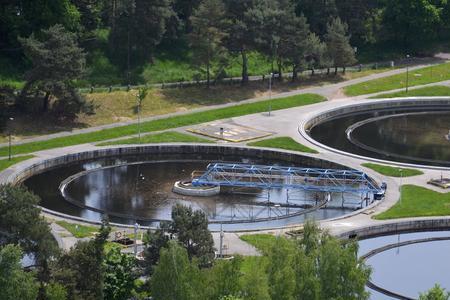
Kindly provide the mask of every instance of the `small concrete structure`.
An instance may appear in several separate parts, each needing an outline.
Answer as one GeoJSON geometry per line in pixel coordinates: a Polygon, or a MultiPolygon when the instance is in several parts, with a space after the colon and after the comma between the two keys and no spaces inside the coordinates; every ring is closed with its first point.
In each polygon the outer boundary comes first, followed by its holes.
{"type": "Polygon", "coordinates": [[[220,193],[220,186],[193,186],[191,181],[188,182],[178,181],[174,184],[172,191],[178,194],[184,195],[187,196],[192,196],[209,197],[217,195],[220,193]]]}
{"type": "Polygon", "coordinates": [[[241,142],[261,138],[272,135],[274,133],[258,130],[253,128],[237,125],[230,122],[212,122],[187,129],[187,131],[201,135],[223,140],[231,142],[241,142]]]}
{"type": "Polygon", "coordinates": [[[432,179],[426,183],[436,186],[437,186],[444,189],[450,188],[450,178],[441,178],[439,179],[432,179]]]}

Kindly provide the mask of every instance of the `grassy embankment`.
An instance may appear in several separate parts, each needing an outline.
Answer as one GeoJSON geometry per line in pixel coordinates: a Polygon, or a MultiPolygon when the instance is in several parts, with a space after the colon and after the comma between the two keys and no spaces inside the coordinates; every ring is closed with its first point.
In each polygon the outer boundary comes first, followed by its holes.
{"type": "Polygon", "coordinates": [[[443,216],[450,215],[450,193],[443,194],[426,188],[413,185],[404,185],[402,188],[401,199],[392,207],[388,210],[373,217],[376,219],[381,220],[401,218],[412,217],[439,216],[443,216]]]}
{"type": "MultiPolygon", "coordinates": [[[[29,159],[35,157],[32,155],[25,155],[27,156],[12,157],[11,160],[5,159],[0,160],[0,172],[9,167],[15,164],[29,159]]],[[[0,156],[5,156],[8,154],[4,154],[0,156]]]]}
{"type": "MultiPolygon", "coordinates": [[[[347,96],[355,96],[369,94],[397,89],[405,88],[406,84],[406,72],[396,75],[385,77],[356,84],[345,87],[344,91],[347,96]]],[[[437,65],[413,70],[409,72],[409,87],[415,86],[448,80],[450,80],[450,63],[445,63],[437,65]]]]}
{"type": "Polygon", "coordinates": [[[139,144],[162,143],[214,143],[214,141],[207,139],[187,134],[177,132],[173,131],[168,131],[161,133],[143,136],[142,136],[140,140],[136,137],[128,139],[119,140],[97,144],[97,146],[117,145],[132,144],[139,144]]]}
{"type": "Polygon", "coordinates": [[[74,223],[70,223],[66,221],[56,221],[55,223],[59,225],[64,228],[71,233],[74,237],[79,238],[92,237],[99,229],[98,227],[92,226],[82,225],[74,223]]]}
{"type": "Polygon", "coordinates": [[[249,146],[272,148],[282,149],[295,151],[309,153],[318,153],[317,151],[306,146],[296,142],[296,141],[289,137],[279,137],[275,138],[267,139],[261,141],[253,142],[248,143],[249,146]]]}
{"type": "MultiPolygon", "coordinates": [[[[317,103],[325,100],[322,96],[313,94],[304,94],[294,96],[251,103],[235,105],[230,107],[215,109],[183,115],[169,117],[141,123],[141,133],[158,131],[190,125],[198,124],[211,121],[267,111],[270,102],[272,105],[272,110],[277,110],[317,103]]],[[[26,143],[19,145],[14,145],[12,148],[13,153],[18,154],[31,153],[37,151],[86,143],[98,142],[127,136],[136,134],[138,130],[137,124],[132,124],[93,132],[73,135],[69,137],[63,137],[55,138],[44,141],[26,143]]],[[[4,147],[0,149],[0,156],[5,156],[8,152],[8,148],[4,147]]]]}
{"type": "MultiPolygon", "coordinates": [[[[36,118],[35,116],[16,113],[14,121],[7,124],[14,134],[15,141],[42,135],[77,129],[133,120],[137,119],[136,90],[126,91],[121,91],[88,93],[84,96],[96,106],[94,115],[79,114],[73,122],[57,122],[50,116],[36,118]]],[[[248,99],[268,96],[267,80],[264,84],[260,82],[251,82],[247,85],[243,86],[236,84],[232,86],[224,85],[212,86],[209,90],[202,86],[166,89],[152,88],[142,103],[141,114],[143,118],[171,113],[188,111],[194,109],[214,105],[232,103],[248,99]]],[[[272,90],[274,98],[277,94],[320,84],[331,83],[342,80],[341,76],[316,76],[312,77],[308,76],[296,82],[284,81],[275,83],[272,90]]],[[[8,141],[6,130],[0,133],[0,143],[8,141]]]]}
{"type": "Polygon", "coordinates": [[[371,99],[388,98],[407,97],[426,96],[424,97],[443,96],[450,96],[450,87],[446,86],[431,86],[429,87],[420,88],[409,90],[407,94],[405,91],[401,91],[397,92],[378,95],[369,98],[371,99]]]}
{"type": "Polygon", "coordinates": [[[422,171],[414,169],[404,168],[393,167],[382,165],[370,163],[363,163],[362,166],[369,168],[383,175],[394,177],[409,177],[413,176],[422,175],[423,173],[422,171]]]}

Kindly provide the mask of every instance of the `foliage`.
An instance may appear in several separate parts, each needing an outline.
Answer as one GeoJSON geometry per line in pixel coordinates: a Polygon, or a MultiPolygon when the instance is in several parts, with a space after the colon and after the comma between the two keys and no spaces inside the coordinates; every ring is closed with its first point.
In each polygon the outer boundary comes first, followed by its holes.
{"type": "Polygon", "coordinates": [[[191,46],[193,50],[193,60],[200,66],[205,66],[206,68],[207,88],[210,84],[211,62],[221,60],[224,58],[225,49],[223,45],[223,40],[227,34],[223,30],[224,10],[224,6],[221,0],[205,0],[200,3],[198,8],[191,17],[192,31],[189,36],[191,46]]]}
{"type": "Polygon", "coordinates": [[[128,299],[131,297],[134,286],[134,282],[137,276],[133,270],[135,266],[135,259],[128,254],[124,254],[120,252],[120,248],[112,248],[106,252],[104,260],[105,268],[104,291],[104,298],[114,300],[128,299]]]}
{"type": "Polygon", "coordinates": [[[436,285],[427,292],[422,294],[420,294],[419,300],[449,300],[450,298],[450,293],[446,293],[445,289],[436,284],[436,285]]]}
{"type": "Polygon", "coordinates": [[[291,241],[284,238],[277,238],[267,235],[243,236],[244,240],[248,241],[255,246],[260,248],[267,257],[267,271],[269,291],[273,299],[368,299],[369,294],[365,290],[365,285],[370,276],[371,271],[364,263],[357,258],[357,243],[353,241],[344,243],[322,231],[313,222],[309,221],[304,225],[303,236],[296,241],[291,241]]]}
{"type": "Polygon", "coordinates": [[[26,73],[26,78],[27,82],[21,92],[20,96],[22,108],[27,109],[31,104],[29,100],[34,101],[35,95],[43,94],[42,103],[42,111],[47,112],[50,107],[50,103],[53,97],[53,104],[51,108],[54,113],[59,116],[73,118],[81,111],[88,111],[88,107],[84,99],[77,92],[73,87],[72,81],[81,75],[85,61],[84,54],[81,48],[77,44],[75,35],[66,31],[62,25],[55,25],[46,30],[42,30],[40,39],[33,35],[26,39],[21,38],[20,41],[25,50],[27,56],[33,64],[33,68],[26,73]]]}
{"type": "Polygon", "coordinates": [[[450,193],[441,193],[421,187],[413,185],[403,185],[401,188],[401,199],[396,204],[386,211],[373,217],[378,220],[382,220],[411,217],[434,216],[444,216],[450,214],[450,193]]]}
{"type": "Polygon", "coordinates": [[[68,253],[64,253],[58,260],[53,268],[52,273],[53,278],[64,286],[68,292],[69,298],[94,299],[103,299],[104,293],[105,271],[104,256],[104,245],[111,229],[107,223],[103,223],[98,235],[94,239],[87,241],[79,241],[68,253]]]}
{"type": "Polygon", "coordinates": [[[383,15],[383,21],[386,26],[387,32],[391,32],[392,38],[402,43],[406,47],[410,45],[412,41],[418,38],[424,40],[421,37],[435,34],[434,30],[440,21],[440,10],[432,1],[426,0],[400,0],[396,1],[387,1],[386,4],[383,15]]]}
{"type": "Polygon", "coordinates": [[[34,273],[25,272],[22,268],[20,262],[23,255],[19,246],[9,244],[1,248],[0,249],[0,299],[5,300],[14,300],[18,299],[25,300],[35,300],[38,294],[39,287],[34,275],[34,273]]]}
{"type": "Polygon", "coordinates": [[[141,137],[140,142],[138,138],[132,138],[97,144],[97,146],[115,145],[128,144],[136,144],[143,143],[141,144],[152,143],[212,143],[212,141],[210,140],[191,135],[186,134],[173,131],[166,131],[168,132],[157,133],[159,134],[148,135],[141,137]]]}
{"type": "Polygon", "coordinates": [[[269,255],[269,260],[267,274],[268,272],[269,291],[272,299],[289,300],[294,300],[295,280],[295,275],[294,270],[292,267],[293,262],[292,245],[285,239],[278,238],[276,242],[274,243],[269,255]]]}
{"type": "Polygon", "coordinates": [[[26,160],[30,159],[34,157],[33,155],[26,155],[24,156],[12,157],[11,160],[7,159],[4,159],[0,160],[0,171],[2,171],[7,168],[8,168],[13,165],[26,160]]]}
{"type": "Polygon", "coordinates": [[[238,297],[241,293],[241,283],[242,275],[241,268],[243,259],[239,256],[235,256],[231,261],[220,260],[216,261],[211,271],[210,277],[208,276],[211,281],[209,285],[211,291],[208,298],[213,299],[220,299],[229,297],[233,296],[238,297]]]}
{"type": "Polygon", "coordinates": [[[208,229],[208,221],[206,215],[200,210],[193,211],[191,207],[188,207],[178,204],[172,207],[172,220],[170,221],[161,223],[159,228],[155,230],[149,229],[144,239],[145,245],[144,255],[145,259],[147,272],[151,273],[153,266],[157,264],[162,249],[167,247],[170,240],[174,239],[186,250],[190,260],[195,259],[201,267],[211,266],[214,256],[214,244],[211,233],[208,229]]]}
{"type": "Polygon", "coordinates": [[[201,266],[206,266],[211,265],[214,257],[214,242],[211,233],[208,228],[208,220],[204,212],[200,210],[193,211],[192,207],[188,207],[178,204],[176,204],[172,209],[172,222],[170,223],[169,232],[175,235],[179,243],[185,248],[190,259],[194,257],[198,258],[199,264],[201,266]]]}
{"type": "Polygon", "coordinates": [[[423,173],[422,171],[414,169],[402,168],[386,166],[377,164],[369,163],[363,163],[362,166],[369,168],[379,173],[387,176],[396,177],[409,177],[413,176],[422,175],[423,173]]]}
{"type": "Polygon", "coordinates": [[[167,248],[162,248],[161,250],[159,262],[155,269],[150,281],[152,297],[156,300],[186,300],[203,299],[202,294],[204,291],[202,288],[202,276],[195,262],[190,262],[188,258],[188,252],[174,241],[170,241],[167,248]]]}
{"type": "Polygon", "coordinates": [[[334,18],[327,26],[327,32],[325,36],[325,41],[327,45],[327,53],[332,62],[332,64],[335,68],[335,74],[337,71],[337,67],[343,67],[354,64],[356,62],[354,49],[350,46],[350,38],[348,35],[348,28],[346,24],[342,22],[339,18],[334,18]]]}
{"type": "Polygon", "coordinates": [[[25,189],[24,187],[17,187],[9,185],[0,185],[0,231],[4,233],[6,242],[9,243],[19,244],[26,253],[35,253],[38,263],[58,253],[57,245],[50,232],[50,229],[46,222],[40,214],[42,210],[36,205],[41,201],[38,197],[25,189]]]}
{"type": "Polygon", "coordinates": [[[46,299],[51,300],[66,300],[67,298],[67,292],[65,288],[60,284],[55,282],[51,282],[46,286],[45,291],[46,299]]]}
{"type": "MultiPolygon", "coordinates": [[[[322,96],[311,94],[303,94],[294,96],[251,103],[235,105],[230,107],[222,108],[176,116],[141,123],[141,128],[142,132],[149,132],[197,124],[216,120],[256,113],[267,111],[269,103],[272,103],[272,111],[316,103],[325,100],[322,96]]],[[[60,147],[105,140],[117,138],[137,133],[137,125],[133,124],[89,133],[71,135],[69,140],[67,137],[55,138],[44,141],[32,142],[12,146],[12,151],[16,154],[21,154],[60,147]]],[[[0,150],[0,156],[5,156],[8,152],[8,147],[2,147],[0,150]]]]}
{"type": "MultiPolygon", "coordinates": [[[[372,80],[348,86],[344,88],[345,94],[349,96],[355,96],[375,93],[379,92],[405,88],[406,84],[406,72],[399,74],[372,80]]],[[[409,71],[409,77],[408,84],[410,87],[448,80],[450,79],[450,62],[438,65],[426,67],[409,71]]],[[[410,92],[414,93],[413,90],[410,92]]]]}
{"type": "Polygon", "coordinates": [[[302,152],[309,153],[318,153],[317,151],[301,144],[296,142],[296,141],[289,137],[279,137],[275,138],[267,139],[255,142],[248,143],[249,146],[264,147],[271,148],[275,148],[289,150],[302,152]]]}
{"type": "Polygon", "coordinates": [[[164,222],[155,230],[148,230],[144,238],[144,242],[145,246],[144,251],[144,256],[146,265],[146,269],[147,273],[152,273],[154,267],[157,263],[159,261],[159,257],[161,249],[168,246],[168,243],[170,239],[168,232],[169,228],[169,224],[164,222]]]}

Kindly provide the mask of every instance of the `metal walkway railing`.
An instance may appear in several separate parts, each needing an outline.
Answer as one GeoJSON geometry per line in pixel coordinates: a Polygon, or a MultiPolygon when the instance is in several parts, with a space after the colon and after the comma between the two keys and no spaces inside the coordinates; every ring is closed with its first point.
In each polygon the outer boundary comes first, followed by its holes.
{"type": "Polygon", "coordinates": [[[221,163],[213,163],[208,165],[205,172],[192,180],[193,186],[209,185],[235,187],[262,188],[263,189],[281,189],[279,188],[302,190],[316,192],[327,192],[331,193],[338,192],[343,193],[348,192],[366,194],[379,194],[384,192],[374,181],[363,172],[354,170],[323,169],[274,166],[221,163]]]}

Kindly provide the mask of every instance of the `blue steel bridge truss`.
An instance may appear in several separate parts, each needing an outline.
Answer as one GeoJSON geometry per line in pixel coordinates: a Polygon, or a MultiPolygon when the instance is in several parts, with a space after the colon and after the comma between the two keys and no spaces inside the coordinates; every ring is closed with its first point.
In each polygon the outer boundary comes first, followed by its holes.
{"type": "Polygon", "coordinates": [[[203,186],[208,185],[230,187],[257,188],[266,189],[276,189],[301,190],[315,192],[342,193],[379,194],[384,192],[376,183],[363,172],[354,170],[323,169],[274,166],[221,163],[211,163],[207,167],[205,172],[197,176],[193,174],[192,184],[195,186],[203,186]]]}

